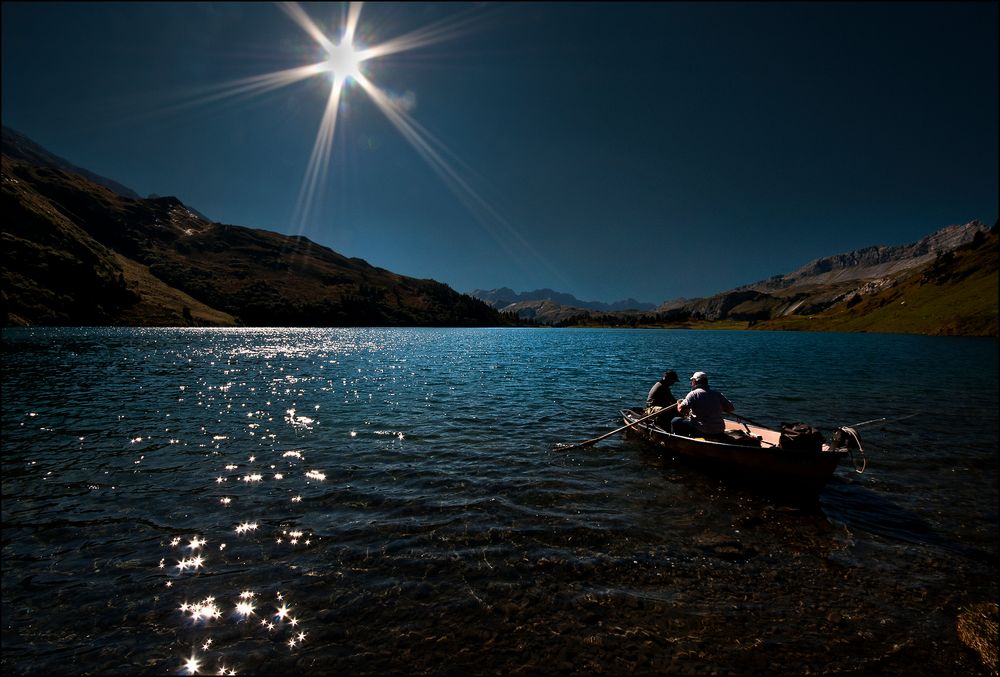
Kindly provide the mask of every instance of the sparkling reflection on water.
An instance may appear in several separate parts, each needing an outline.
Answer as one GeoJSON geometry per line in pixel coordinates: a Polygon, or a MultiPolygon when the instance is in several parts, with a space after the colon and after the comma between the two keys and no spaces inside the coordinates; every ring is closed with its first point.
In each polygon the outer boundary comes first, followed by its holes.
{"type": "Polygon", "coordinates": [[[35,329],[3,331],[3,668],[13,673],[452,673],[571,672],[780,673],[831,672],[984,673],[982,662],[955,635],[956,618],[968,605],[997,599],[997,342],[914,337],[671,331],[378,329],[246,330],[35,329]],[[825,429],[878,417],[920,416],[863,429],[870,469],[860,476],[846,463],[814,506],[789,505],[711,476],[619,436],[567,454],[552,452],[555,442],[579,441],[619,427],[618,409],[638,403],[666,367],[704,370],[754,420],[803,419],[825,429]]]}

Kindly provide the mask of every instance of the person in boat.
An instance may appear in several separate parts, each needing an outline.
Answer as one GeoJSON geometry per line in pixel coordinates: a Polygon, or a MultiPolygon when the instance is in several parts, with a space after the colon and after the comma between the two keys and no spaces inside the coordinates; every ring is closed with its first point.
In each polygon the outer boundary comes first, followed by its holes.
{"type": "Polygon", "coordinates": [[[708,382],[708,376],[705,372],[697,371],[690,377],[691,391],[681,400],[677,401],[678,416],[671,421],[671,430],[673,434],[710,439],[721,437],[725,430],[724,414],[733,412],[735,408],[731,401],[722,393],[711,389],[708,382]]]}
{"type": "Polygon", "coordinates": [[[654,417],[657,422],[663,421],[668,422],[678,414],[677,401],[671,392],[670,386],[680,381],[677,373],[673,370],[668,370],[651,388],[647,396],[645,414],[649,415],[661,411],[661,416],[654,417]]]}

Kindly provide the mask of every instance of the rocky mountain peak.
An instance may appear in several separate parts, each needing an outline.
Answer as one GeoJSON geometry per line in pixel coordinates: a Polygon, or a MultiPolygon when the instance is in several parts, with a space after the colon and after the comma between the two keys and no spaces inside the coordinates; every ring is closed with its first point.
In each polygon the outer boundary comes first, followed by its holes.
{"type": "Polygon", "coordinates": [[[980,232],[985,232],[990,229],[981,222],[975,220],[965,224],[946,226],[914,243],[896,246],[876,245],[845,253],[819,258],[809,262],[791,273],[780,275],[737,288],[743,290],[772,291],[821,284],[831,284],[854,280],[875,279],[898,274],[926,263],[941,253],[952,250],[970,241],[980,232]]]}

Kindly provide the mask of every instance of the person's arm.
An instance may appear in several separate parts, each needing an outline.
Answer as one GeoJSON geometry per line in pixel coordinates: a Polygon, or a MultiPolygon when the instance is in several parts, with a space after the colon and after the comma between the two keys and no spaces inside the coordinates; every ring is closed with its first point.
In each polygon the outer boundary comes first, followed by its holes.
{"type": "Polygon", "coordinates": [[[677,401],[677,411],[680,416],[687,416],[691,408],[684,402],[686,401],[682,399],[677,401]]]}
{"type": "Polygon", "coordinates": [[[729,399],[722,395],[723,405],[723,410],[727,413],[732,413],[736,410],[733,404],[729,399]]]}

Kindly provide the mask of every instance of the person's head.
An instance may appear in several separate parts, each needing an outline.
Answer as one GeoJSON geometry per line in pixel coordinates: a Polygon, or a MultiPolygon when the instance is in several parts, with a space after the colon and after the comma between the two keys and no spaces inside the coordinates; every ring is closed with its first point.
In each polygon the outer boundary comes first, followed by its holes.
{"type": "Polygon", "coordinates": [[[698,371],[693,374],[690,379],[692,386],[708,386],[708,375],[704,372],[698,371]]]}
{"type": "Polygon", "coordinates": [[[664,373],[661,380],[667,385],[671,385],[678,382],[679,378],[677,374],[674,370],[669,370],[664,373]]]}

